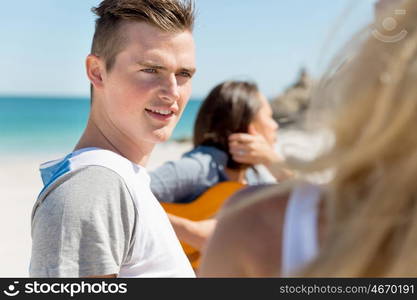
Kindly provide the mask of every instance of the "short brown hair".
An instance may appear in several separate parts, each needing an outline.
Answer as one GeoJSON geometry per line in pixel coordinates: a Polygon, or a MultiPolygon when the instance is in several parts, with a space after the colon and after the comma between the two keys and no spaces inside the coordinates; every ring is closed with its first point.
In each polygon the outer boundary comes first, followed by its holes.
{"type": "Polygon", "coordinates": [[[250,125],[261,106],[259,89],[255,83],[244,81],[226,81],[213,88],[200,107],[194,127],[194,131],[193,142],[195,147],[202,145],[209,146],[213,146],[227,153],[228,157],[227,167],[234,169],[241,169],[249,166],[234,161],[229,151],[228,136],[234,133],[247,133],[250,125]]]}
{"type": "Polygon", "coordinates": [[[92,45],[91,49],[91,53],[101,57],[106,61],[106,69],[111,70],[117,55],[123,47],[123,34],[119,32],[120,26],[123,22],[128,21],[144,22],[157,27],[163,31],[172,32],[189,30],[192,31],[194,23],[194,4],[192,0],[103,0],[98,7],[92,8],[92,11],[98,16],[92,45]]]}
{"type": "Polygon", "coordinates": [[[124,38],[123,33],[119,30],[121,25],[127,21],[131,21],[144,22],[157,27],[163,31],[170,32],[185,31],[187,30],[192,31],[194,22],[194,4],[192,0],[103,0],[98,7],[91,8],[98,17],[96,20],[95,31],[93,39],[91,53],[103,58],[106,63],[106,69],[109,70],[113,67],[116,57],[123,47],[124,38]]]}

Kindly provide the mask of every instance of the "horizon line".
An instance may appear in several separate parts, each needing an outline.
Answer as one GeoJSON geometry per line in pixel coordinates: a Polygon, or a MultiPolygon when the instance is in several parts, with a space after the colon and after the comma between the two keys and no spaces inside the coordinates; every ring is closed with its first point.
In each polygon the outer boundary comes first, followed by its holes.
{"type": "MultiPolygon", "coordinates": [[[[57,98],[65,99],[90,100],[90,96],[80,95],[73,95],[69,94],[65,95],[55,94],[42,94],[36,93],[32,94],[26,93],[19,94],[15,93],[0,93],[0,98],[42,98],[46,99],[57,98]]],[[[194,95],[190,97],[190,100],[196,100],[200,101],[205,98],[204,97],[194,96],[194,95]]]]}

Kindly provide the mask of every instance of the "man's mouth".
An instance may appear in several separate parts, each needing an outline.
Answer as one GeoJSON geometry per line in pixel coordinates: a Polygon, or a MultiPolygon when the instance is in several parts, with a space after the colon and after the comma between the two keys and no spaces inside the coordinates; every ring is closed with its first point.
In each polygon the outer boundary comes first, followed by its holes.
{"type": "Polygon", "coordinates": [[[169,110],[163,110],[145,109],[146,111],[158,114],[165,115],[163,116],[172,115],[173,113],[173,111],[169,110]]]}
{"type": "Polygon", "coordinates": [[[169,120],[174,114],[175,113],[171,110],[152,109],[145,109],[145,110],[150,116],[159,120],[169,120]]]}

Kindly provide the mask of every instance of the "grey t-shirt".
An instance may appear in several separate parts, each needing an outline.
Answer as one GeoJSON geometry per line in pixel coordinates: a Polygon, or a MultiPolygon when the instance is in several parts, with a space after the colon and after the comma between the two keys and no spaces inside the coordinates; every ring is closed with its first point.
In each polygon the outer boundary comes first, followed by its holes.
{"type": "Polygon", "coordinates": [[[41,203],[35,209],[32,219],[32,254],[29,273],[31,277],[79,277],[114,274],[118,274],[122,263],[129,261],[133,249],[135,233],[135,223],[137,215],[133,200],[122,178],[116,172],[101,166],[90,166],[65,175],[54,183],[51,191],[41,203]]]}

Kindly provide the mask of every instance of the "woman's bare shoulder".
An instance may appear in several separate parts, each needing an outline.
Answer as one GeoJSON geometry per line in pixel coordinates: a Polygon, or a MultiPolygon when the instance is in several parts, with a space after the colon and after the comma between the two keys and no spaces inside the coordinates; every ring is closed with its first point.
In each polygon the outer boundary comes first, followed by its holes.
{"type": "MultiPolygon", "coordinates": [[[[233,265],[233,270],[239,270],[243,274],[232,274],[235,276],[278,276],[281,263],[281,247],[283,222],[286,208],[291,189],[287,186],[283,186],[281,185],[271,185],[251,187],[242,190],[232,196],[226,203],[218,217],[219,221],[215,232],[208,246],[207,251],[219,251],[219,245],[222,249],[222,253],[235,253],[228,259],[228,264],[233,265]]],[[[211,257],[210,252],[207,258],[211,257]]]]}
{"type": "Polygon", "coordinates": [[[287,184],[266,184],[268,185],[250,186],[242,189],[230,197],[222,209],[223,215],[234,214],[236,218],[239,216],[243,218],[252,217],[258,218],[258,214],[265,215],[262,213],[266,210],[268,211],[271,209],[276,210],[285,210],[286,205],[292,189],[293,185],[287,184]]]}

